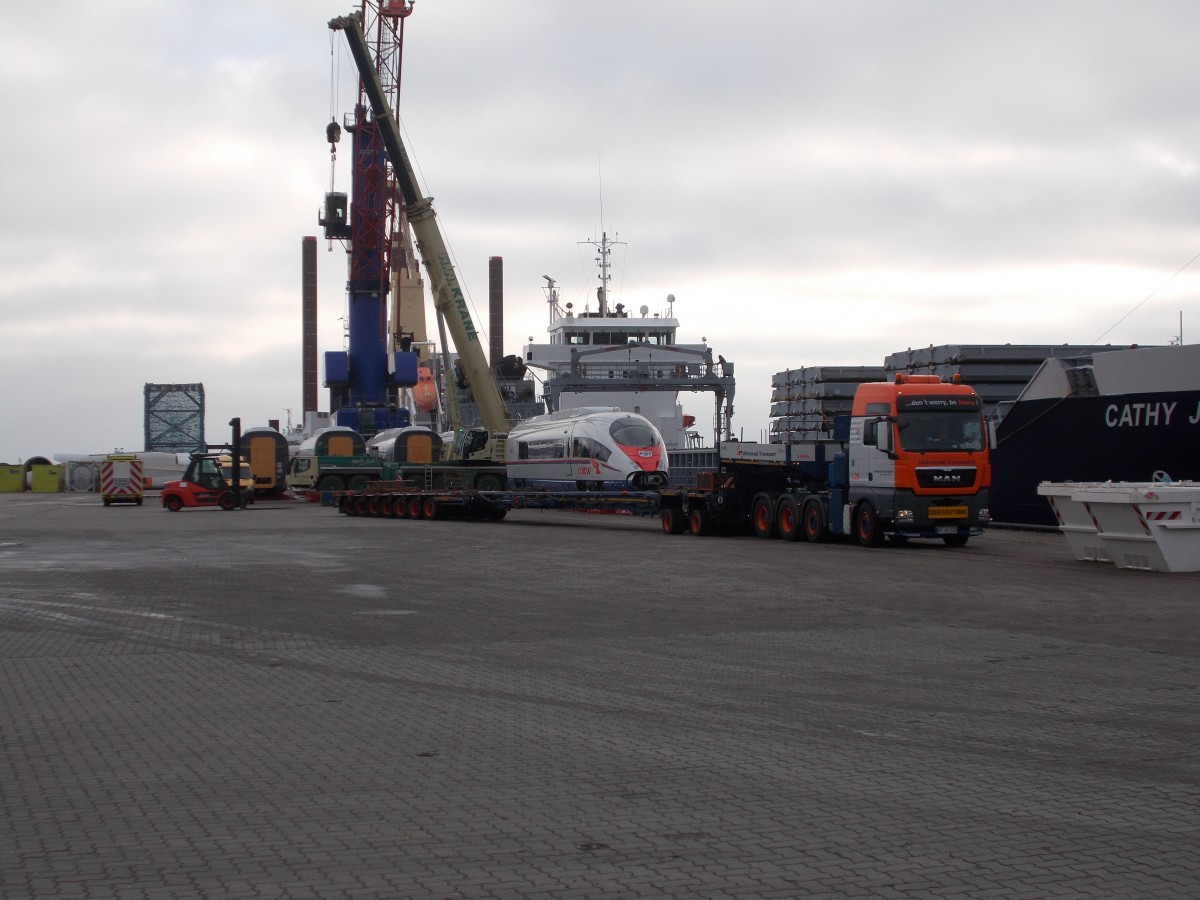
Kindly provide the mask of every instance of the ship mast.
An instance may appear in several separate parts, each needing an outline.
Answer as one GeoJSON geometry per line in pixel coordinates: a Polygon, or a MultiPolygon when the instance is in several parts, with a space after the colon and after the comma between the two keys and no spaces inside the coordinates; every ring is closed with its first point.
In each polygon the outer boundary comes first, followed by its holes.
{"type": "Polygon", "coordinates": [[[597,293],[599,308],[598,316],[603,318],[608,316],[608,291],[610,279],[610,268],[609,257],[611,253],[611,249],[614,244],[624,242],[609,241],[606,232],[602,231],[602,237],[600,242],[590,241],[579,243],[587,243],[596,248],[599,254],[595,260],[600,271],[598,277],[600,284],[597,293]]]}

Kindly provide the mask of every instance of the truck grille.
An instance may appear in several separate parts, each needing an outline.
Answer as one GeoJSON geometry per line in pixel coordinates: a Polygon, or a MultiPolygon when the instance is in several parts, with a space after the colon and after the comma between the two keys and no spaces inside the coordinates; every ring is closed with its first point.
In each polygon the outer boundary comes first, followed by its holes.
{"type": "Polygon", "coordinates": [[[922,488],[964,488],[974,486],[977,468],[971,467],[917,467],[916,472],[918,486],[922,488]]]}

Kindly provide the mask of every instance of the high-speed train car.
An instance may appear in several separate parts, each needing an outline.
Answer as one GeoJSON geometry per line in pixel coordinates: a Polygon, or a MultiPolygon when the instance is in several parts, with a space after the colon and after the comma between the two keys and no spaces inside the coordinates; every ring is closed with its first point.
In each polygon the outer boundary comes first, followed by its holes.
{"type": "Polygon", "coordinates": [[[649,489],[667,485],[668,460],[662,436],[651,422],[640,415],[624,412],[615,407],[581,407],[563,410],[517,422],[508,434],[506,460],[508,482],[515,487],[540,487],[563,490],[594,490],[649,489]]]}

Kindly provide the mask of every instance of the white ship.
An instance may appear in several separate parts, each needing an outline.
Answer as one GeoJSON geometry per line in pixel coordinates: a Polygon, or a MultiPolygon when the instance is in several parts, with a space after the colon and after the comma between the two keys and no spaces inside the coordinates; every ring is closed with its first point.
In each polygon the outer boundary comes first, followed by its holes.
{"type": "Polygon", "coordinates": [[[660,430],[668,450],[686,450],[715,445],[713,441],[731,438],[734,387],[733,364],[714,354],[707,343],[680,344],[676,341],[679,323],[674,314],[674,295],[667,295],[667,309],[652,313],[644,303],[634,315],[620,302],[610,307],[608,299],[610,242],[605,232],[599,242],[592,242],[599,252],[597,259],[600,270],[596,309],[575,310],[572,303],[561,304],[556,280],[544,275],[549,308],[548,343],[528,343],[523,350],[523,361],[541,381],[547,411],[590,406],[610,406],[645,417],[660,430]],[[680,391],[702,391],[714,394],[713,424],[697,423],[684,414],[679,398],[680,391]]]}

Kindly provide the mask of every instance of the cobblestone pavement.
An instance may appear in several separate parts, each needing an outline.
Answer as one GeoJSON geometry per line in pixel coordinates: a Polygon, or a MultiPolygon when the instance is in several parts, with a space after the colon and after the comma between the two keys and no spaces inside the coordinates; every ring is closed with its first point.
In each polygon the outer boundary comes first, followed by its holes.
{"type": "Polygon", "coordinates": [[[1073,561],[1059,536],[993,531],[960,550],[915,544],[872,551],[850,546],[663,536],[648,519],[520,512],[499,523],[351,520],[314,504],[262,503],[245,512],[102,506],[88,495],[0,495],[0,895],[6,898],[673,897],[1200,897],[1200,576],[1135,573],[1073,561]]]}

